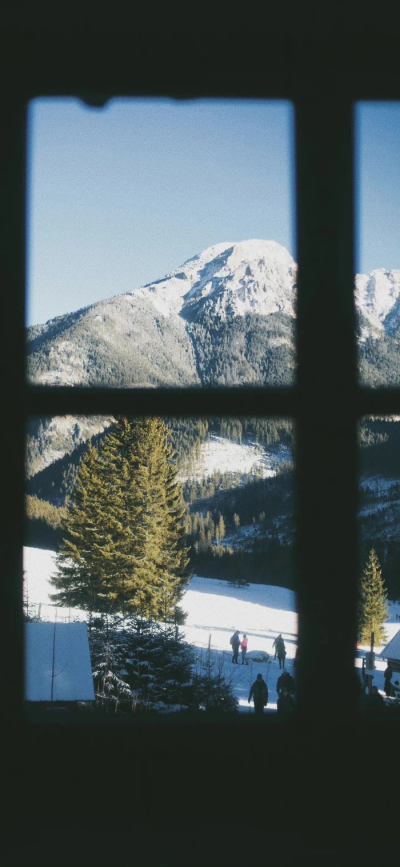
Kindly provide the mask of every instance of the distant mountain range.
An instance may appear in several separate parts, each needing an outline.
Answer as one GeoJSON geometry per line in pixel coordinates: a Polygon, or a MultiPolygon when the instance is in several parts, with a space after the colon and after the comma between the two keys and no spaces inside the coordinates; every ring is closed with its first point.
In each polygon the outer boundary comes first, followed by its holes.
{"type": "MultiPolygon", "coordinates": [[[[187,386],[249,384],[287,385],[293,382],[295,371],[295,321],[297,265],[286,249],[274,241],[250,240],[237,243],[220,243],[207,249],[161,279],[142,287],[30,328],[27,332],[28,375],[30,382],[52,385],[104,385],[121,387],[134,386],[187,386]]],[[[355,277],[355,295],[358,317],[359,368],[362,381],[372,385],[400,383],[400,271],[379,270],[355,277]]],[[[71,418],[63,421],[62,431],[57,421],[46,427],[46,447],[41,448],[42,458],[31,470],[39,469],[98,431],[103,422],[71,418]]]]}

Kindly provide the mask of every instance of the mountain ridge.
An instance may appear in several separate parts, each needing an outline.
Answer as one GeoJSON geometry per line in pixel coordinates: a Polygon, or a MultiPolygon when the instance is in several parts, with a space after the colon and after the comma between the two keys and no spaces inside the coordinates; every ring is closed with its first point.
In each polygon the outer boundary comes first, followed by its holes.
{"type": "MultiPolygon", "coordinates": [[[[286,248],[274,241],[251,239],[246,241],[215,243],[163,277],[146,285],[95,303],[27,330],[27,368],[29,381],[36,384],[129,387],[240,385],[246,384],[280,386],[293,384],[295,376],[295,340],[297,265],[286,248]]],[[[369,274],[355,276],[355,300],[358,316],[359,371],[361,380],[368,385],[392,385],[400,382],[400,271],[378,269],[369,274]]],[[[72,418],[59,434],[53,424],[54,440],[59,439],[63,453],[89,436],[89,418],[85,424],[72,418]]],[[[54,447],[43,442],[43,459],[37,466],[44,467],[45,451],[54,447]]],[[[99,432],[97,422],[93,434],[99,432]]]]}
{"type": "MultiPolygon", "coordinates": [[[[275,241],[252,239],[239,242],[223,242],[212,246],[192,257],[163,277],[129,291],[92,304],[73,312],[56,317],[42,324],[32,326],[27,330],[28,342],[43,337],[58,326],[69,327],[75,321],[90,315],[94,311],[123,299],[129,304],[139,298],[148,300],[156,311],[165,318],[181,314],[184,318],[191,319],[190,313],[196,303],[210,308],[209,300],[213,302],[215,315],[224,316],[227,312],[231,315],[243,316],[247,313],[266,315],[275,312],[284,312],[295,318],[297,266],[287,249],[275,241]],[[224,291],[226,297],[220,301],[224,291]]],[[[371,333],[363,336],[371,336],[375,330],[389,330],[391,334],[400,327],[400,270],[379,268],[368,273],[355,275],[355,305],[370,324],[371,333]]]]}

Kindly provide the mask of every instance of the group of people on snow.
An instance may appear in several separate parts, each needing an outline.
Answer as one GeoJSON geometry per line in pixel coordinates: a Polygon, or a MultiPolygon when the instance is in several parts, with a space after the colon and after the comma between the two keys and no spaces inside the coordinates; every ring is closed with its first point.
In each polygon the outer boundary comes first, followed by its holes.
{"type": "MultiPolygon", "coordinates": [[[[278,694],[277,709],[278,715],[283,718],[288,718],[293,714],[295,707],[293,696],[295,692],[295,681],[289,672],[285,671],[277,680],[276,690],[278,694]]],[[[248,704],[253,697],[255,714],[257,716],[261,716],[268,702],[268,687],[260,672],[252,685],[249,693],[248,704]]]]}
{"type": "MultiPolygon", "coordinates": [[[[293,714],[295,707],[294,697],[295,691],[295,681],[291,674],[285,670],[286,649],[284,640],[281,633],[275,639],[272,646],[276,649],[274,659],[278,658],[279,668],[284,670],[277,680],[276,689],[278,695],[277,706],[277,712],[282,717],[288,718],[293,714]]],[[[257,716],[261,715],[268,703],[268,687],[260,672],[249,691],[248,704],[253,698],[255,714],[257,716]]],[[[241,641],[239,630],[236,630],[230,640],[232,651],[232,663],[238,664],[239,651],[241,649],[242,665],[248,665],[247,653],[248,647],[248,636],[244,633],[241,641]]],[[[392,666],[389,662],[384,673],[384,689],[386,696],[400,696],[400,688],[399,681],[395,681],[394,686],[391,682],[393,674],[392,666]]],[[[377,706],[383,704],[383,700],[376,686],[371,686],[369,691],[371,706],[374,701],[377,706]]]]}
{"type": "MultiPolygon", "coordinates": [[[[295,692],[295,681],[290,673],[284,670],[277,680],[276,690],[278,694],[277,709],[279,716],[286,717],[292,716],[295,706],[293,697],[295,692]]],[[[268,687],[260,672],[252,685],[249,693],[248,702],[249,704],[253,698],[254,704],[255,715],[258,716],[262,714],[268,702],[268,687]]],[[[241,650],[242,658],[242,665],[248,665],[247,653],[248,645],[248,639],[245,632],[241,641],[239,630],[236,630],[229,640],[232,648],[232,664],[238,664],[239,649],[241,650]]],[[[284,641],[281,634],[273,641],[273,647],[275,647],[275,658],[278,657],[279,667],[285,669],[286,650],[284,641]]]]}
{"type": "Polygon", "coordinates": [[[243,638],[241,642],[240,638],[240,634],[238,630],[231,636],[230,643],[231,644],[233,653],[232,658],[232,663],[238,664],[239,647],[241,649],[242,659],[242,665],[244,664],[248,665],[247,655],[248,639],[246,634],[243,634],[243,638]]]}
{"type": "MultiPolygon", "coordinates": [[[[248,641],[247,635],[243,633],[243,638],[241,641],[239,630],[236,630],[229,640],[232,647],[232,663],[238,664],[239,649],[241,650],[242,658],[242,664],[248,665],[247,655],[248,641]]],[[[286,648],[281,633],[274,641],[272,646],[275,647],[275,654],[274,658],[278,657],[279,664],[279,668],[285,668],[286,648]]]]}

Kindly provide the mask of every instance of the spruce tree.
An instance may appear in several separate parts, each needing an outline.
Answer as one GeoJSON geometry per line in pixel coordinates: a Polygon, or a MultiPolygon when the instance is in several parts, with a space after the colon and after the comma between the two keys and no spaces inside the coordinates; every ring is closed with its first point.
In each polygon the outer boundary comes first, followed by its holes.
{"type": "Polygon", "coordinates": [[[139,612],[145,617],[161,617],[165,620],[172,619],[175,607],[181,598],[186,581],[185,572],[188,564],[187,549],[184,543],[184,520],[185,510],[181,487],[177,480],[172,451],[167,442],[168,430],[160,418],[146,418],[133,422],[123,417],[118,423],[115,429],[107,438],[101,454],[102,460],[109,469],[113,485],[117,484],[120,496],[116,511],[120,529],[116,564],[120,589],[121,609],[124,613],[139,612]]]}
{"type": "Polygon", "coordinates": [[[55,597],[62,604],[74,605],[93,611],[119,612],[124,616],[136,612],[147,618],[173,619],[176,606],[180,599],[187,579],[186,572],[188,560],[184,537],[183,519],[185,511],[181,488],[177,481],[172,452],[167,443],[167,427],[158,418],[133,421],[123,417],[106,438],[99,451],[90,446],[81,464],[63,525],[63,540],[57,560],[58,576],[53,580],[58,592],[55,597]]]}
{"type": "Polygon", "coordinates": [[[360,587],[358,621],[358,633],[362,643],[369,643],[371,638],[371,632],[375,632],[375,644],[382,644],[386,641],[386,637],[383,625],[387,617],[388,610],[386,589],[382,577],[381,568],[375,550],[371,549],[368,561],[364,570],[361,580],[360,587]]]}
{"type": "Polygon", "coordinates": [[[90,612],[110,613],[117,596],[115,586],[112,586],[109,564],[111,554],[114,548],[112,532],[112,512],[107,495],[107,488],[103,470],[97,449],[90,445],[81,462],[74,487],[69,499],[68,507],[61,526],[62,539],[57,557],[57,573],[51,580],[56,592],[51,597],[62,606],[79,607],[90,612]]]}

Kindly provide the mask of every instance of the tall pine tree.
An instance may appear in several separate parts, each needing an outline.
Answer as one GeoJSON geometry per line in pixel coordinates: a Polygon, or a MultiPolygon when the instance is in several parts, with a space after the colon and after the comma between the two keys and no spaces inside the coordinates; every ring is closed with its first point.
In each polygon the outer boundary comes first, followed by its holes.
{"type": "Polygon", "coordinates": [[[374,549],[371,549],[368,561],[365,568],[361,579],[359,601],[358,632],[362,643],[369,643],[371,638],[371,633],[374,632],[376,644],[381,644],[386,641],[386,637],[383,625],[387,617],[388,610],[386,589],[382,577],[381,569],[378,558],[374,549]]]}
{"type": "Polygon", "coordinates": [[[57,559],[58,573],[53,582],[57,590],[55,597],[63,604],[75,605],[93,611],[119,612],[124,615],[135,612],[145,617],[172,619],[188,578],[186,574],[188,560],[184,537],[183,517],[185,509],[180,485],[177,481],[172,452],[167,443],[167,429],[161,419],[149,418],[133,421],[123,417],[106,438],[99,452],[91,446],[81,463],[63,527],[63,539],[57,559]]]}
{"type": "Polygon", "coordinates": [[[57,573],[51,581],[56,591],[51,598],[62,606],[79,607],[90,612],[110,613],[117,598],[117,589],[112,583],[109,564],[114,548],[112,528],[114,523],[113,510],[109,508],[108,492],[103,465],[99,458],[98,450],[90,445],[80,464],[74,488],[70,497],[67,511],[62,521],[62,540],[57,557],[57,573]]]}

